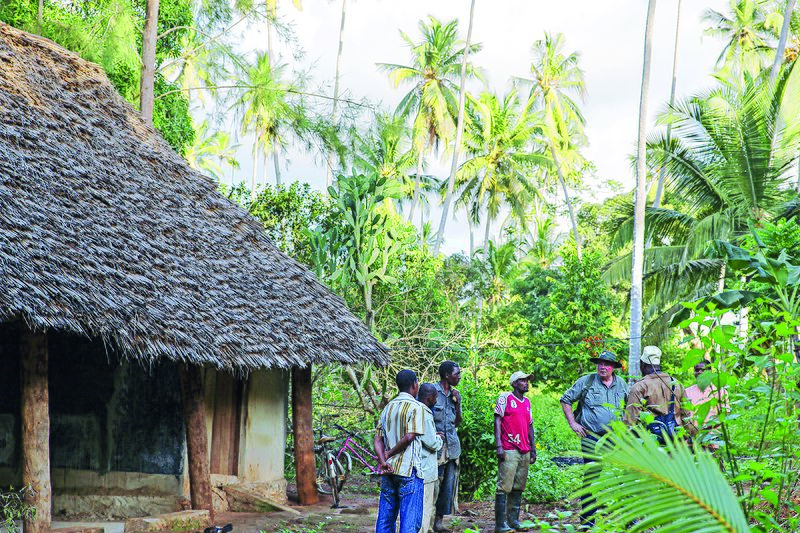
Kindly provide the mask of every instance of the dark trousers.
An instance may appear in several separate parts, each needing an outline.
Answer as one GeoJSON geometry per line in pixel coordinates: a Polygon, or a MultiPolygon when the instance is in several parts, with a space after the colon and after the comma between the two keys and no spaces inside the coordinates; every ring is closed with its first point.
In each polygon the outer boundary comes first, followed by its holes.
{"type": "Polygon", "coordinates": [[[452,515],[452,506],[457,478],[457,461],[454,459],[446,462],[438,467],[439,489],[436,504],[436,516],[452,515]]]}
{"type": "MultiPolygon", "coordinates": [[[[581,451],[584,456],[583,460],[585,467],[583,481],[583,487],[586,488],[602,469],[592,458],[585,456],[588,454],[594,455],[596,445],[601,435],[590,434],[581,439],[581,451]]],[[[596,502],[595,498],[589,494],[585,493],[581,497],[581,511],[580,515],[582,524],[590,526],[594,526],[594,519],[595,509],[587,509],[596,502]]]]}

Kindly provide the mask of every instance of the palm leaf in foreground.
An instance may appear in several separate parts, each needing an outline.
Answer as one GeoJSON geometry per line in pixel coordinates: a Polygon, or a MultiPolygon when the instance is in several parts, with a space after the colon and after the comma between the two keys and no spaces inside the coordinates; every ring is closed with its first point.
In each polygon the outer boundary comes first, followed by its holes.
{"type": "Polygon", "coordinates": [[[607,441],[599,446],[596,459],[603,464],[602,471],[590,477],[587,487],[579,491],[578,495],[584,493],[596,498],[596,507],[606,514],[606,520],[616,527],[622,527],[631,532],[653,531],[661,533],[684,533],[688,531],[710,533],[724,532],[743,533],[751,531],[736,498],[713,457],[705,451],[692,452],[684,443],[670,443],[661,448],[647,432],[622,429],[613,435],[614,443],[607,441]]]}

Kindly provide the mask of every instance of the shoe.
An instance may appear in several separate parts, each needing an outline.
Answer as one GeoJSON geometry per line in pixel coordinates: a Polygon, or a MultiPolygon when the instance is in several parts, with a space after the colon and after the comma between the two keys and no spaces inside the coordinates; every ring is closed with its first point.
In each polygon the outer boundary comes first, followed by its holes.
{"type": "Polygon", "coordinates": [[[530,529],[522,526],[519,521],[522,493],[521,491],[513,491],[508,494],[507,501],[507,522],[508,526],[518,532],[528,531],[530,529]]]}
{"type": "Polygon", "coordinates": [[[443,516],[436,516],[434,521],[433,530],[436,533],[452,533],[452,530],[446,528],[443,524],[443,516]]]}
{"type": "Polygon", "coordinates": [[[506,522],[506,513],[507,495],[504,493],[497,493],[495,500],[495,533],[514,533],[514,530],[506,522]]]}

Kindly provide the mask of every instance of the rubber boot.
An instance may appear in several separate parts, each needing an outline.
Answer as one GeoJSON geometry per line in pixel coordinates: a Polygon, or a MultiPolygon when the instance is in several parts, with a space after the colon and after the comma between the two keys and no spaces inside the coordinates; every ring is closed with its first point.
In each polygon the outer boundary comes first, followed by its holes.
{"type": "Polygon", "coordinates": [[[447,528],[443,525],[443,516],[436,515],[434,520],[433,531],[436,533],[451,533],[451,530],[447,528]]]}
{"type": "Polygon", "coordinates": [[[504,493],[496,493],[495,506],[495,533],[514,533],[514,529],[508,526],[506,522],[506,511],[507,495],[504,493]]]}
{"type": "Polygon", "coordinates": [[[507,523],[509,527],[519,532],[524,531],[528,531],[529,528],[523,528],[519,521],[522,493],[521,491],[513,491],[508,494],[507,503],[507,523]]]}

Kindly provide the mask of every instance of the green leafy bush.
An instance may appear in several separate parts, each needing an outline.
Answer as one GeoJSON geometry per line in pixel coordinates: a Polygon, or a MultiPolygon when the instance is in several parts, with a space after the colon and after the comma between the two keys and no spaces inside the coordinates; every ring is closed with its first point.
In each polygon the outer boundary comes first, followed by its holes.
{"type": "Polygon", "coordinates": [[[0,510],[4,527],[7,532],[12,533],[21,530],[17,526],[15,522],[27,518],[33,518],[35,515],[35,508],[26,503],[26,499],[33,495],[34,491],[29,487],[18,489],[10,486],[8,490],[0,490],[0,510]]]}

